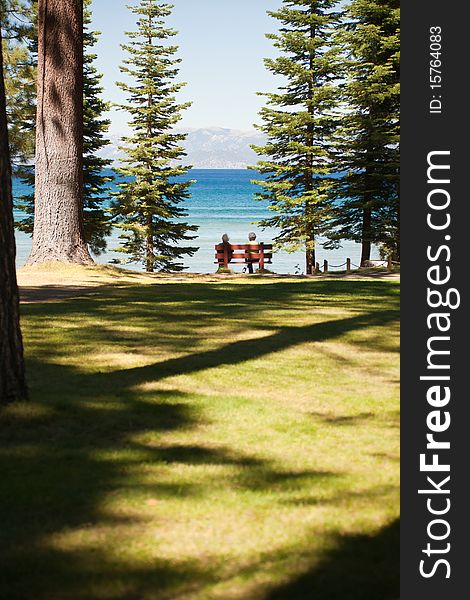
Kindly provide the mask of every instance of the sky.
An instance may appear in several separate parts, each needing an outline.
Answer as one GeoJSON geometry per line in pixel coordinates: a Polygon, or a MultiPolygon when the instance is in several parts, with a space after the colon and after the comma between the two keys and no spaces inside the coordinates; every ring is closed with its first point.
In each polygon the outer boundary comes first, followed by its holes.
{"type": "MultiPolygon", "coordinates": [[[[177,97],[180,102],[192,101],[193,105],[185,113],[180,125],[187,128],[221,127],[242,130],[251,130],[255,122],[259,122],[258,112],[264,103],[263,97],[257,96],[257,91],[274,91],[277,79],[264,68],[263,58],[275,55],[271,40],[265,39],[265,33],[275,32],[277,22],[266,14],[267,10],[277,9],[282,0],[173,0],[174,10],[167,23],[179,32],[175,42],[180,46],[179,56],[182,60],[179,80],[189,82],[177,97]]],[[[135,17],[125,5],[138,4],[138,0],[93,0],[93,29],[103,32],[96,48],[98,70],[104,74],[103,83],[106,99],[118,103],[126,99],[123,94],[114,83],[124,79],[118,68],[125,55],[119,45],[126,41],[124,31],[135,30],[135,17]]],[[[117,135],[127,130],[127,118],[124,112],[113,109],[111,115],[112,125],[109,133],[117,135]]]]}

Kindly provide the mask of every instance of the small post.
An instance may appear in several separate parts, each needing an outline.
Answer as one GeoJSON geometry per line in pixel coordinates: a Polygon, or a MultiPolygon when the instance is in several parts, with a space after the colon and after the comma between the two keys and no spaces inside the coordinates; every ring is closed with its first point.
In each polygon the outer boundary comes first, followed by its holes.
{"type": "Polygon", "coordinates": [[[320,265],[317,261],[316,263],[315,268],[315,274],[317,274],[317,276],[320,272],[320,265]]]}
{"type": "Polygon", "coordinates": [[[328,273],[329,271],[329,264],[327,260],[324,260],[324,273],[328,273]]]}
{"type": "Polygon", "coordinates": [[[351,259],[349,258],[347,258],[346,263],[346,272],[347,274],[351,273],[351,259]]]}
{"type": "Polygon", "coordinates": [[[261,272],[264,272],[265,268],[265,263],[264,248],[264,244],[262,241],[259,246],[260,256],[260,266],[259,268],[261,272]]]}
{"type": "Polygon", "coordinates": [[[393,264],[392,257],[390,254],[388,257],[387,268],[387,270],[390,274],[393,270],[393,264]]]}

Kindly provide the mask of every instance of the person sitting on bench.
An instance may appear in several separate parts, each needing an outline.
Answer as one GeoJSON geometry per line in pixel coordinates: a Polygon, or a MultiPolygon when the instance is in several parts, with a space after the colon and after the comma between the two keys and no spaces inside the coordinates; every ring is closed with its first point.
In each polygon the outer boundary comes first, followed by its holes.
{"type": "MultiPolygon", "coordinates": [[[[234,252],[233,251],[229,236],[226,232],[222,237],[223,252],[224,256],[227,256],[229,262],[232,260],[234,252]]],[[[224,266],[224,258],[219,258],[218,261],[220,266],[224,266]]]]}
{"type": "Polygon", "coordinates": [[[250,244],[247,244],[246,248],[245,259],[249,273],[252,274],[254,273],[253,264],[255,263],[259,263],[259,258],[253,258],[252,254],[253,255],[259,254],[259,244],[255,242],[257,237],[255,233],[251,232],[248,237],[250,244]]]}

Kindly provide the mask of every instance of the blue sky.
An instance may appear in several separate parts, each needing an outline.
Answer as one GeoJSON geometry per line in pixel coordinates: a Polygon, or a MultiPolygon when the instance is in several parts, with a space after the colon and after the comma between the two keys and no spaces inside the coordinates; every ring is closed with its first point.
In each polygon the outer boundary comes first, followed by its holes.
{"type": "MultiPolygon", "coordinates": [[[[180,94],[179,101],[193,101],[193,106],[187,110],[181,123],[184,127],[193,128],[216,126],[246,130],[252,128],[253,123],[259,121],[257,115],[264,99],[256,95],[256,91],[273,91],[275,86],[275,77],[264,69],[263,57],[273,56],[272,44],[263,34],[276,29],[276,21],[266,14],[266,10],[277,9],[281,0],[173,0],[174,8],[169,24],[179,31],[177,41],[182,59],[180,79],[189,83],[180,94]]],[[[135,17],[125,6],[129,4],[138,4],[137,0],[93,0],[93,27],[103,33],[96,49],[99,71],[105,74],[103,81],[106,98],[118,103],[124,99],[122,93],[113,83],[122,79],[118,66],[125,55],[119,45],[126,40],[123,32],[135,29],[135,17]]],[[[120,111],[113,110],[111,133],[120,133],[126,130],[126,115],[120,111]]]]}

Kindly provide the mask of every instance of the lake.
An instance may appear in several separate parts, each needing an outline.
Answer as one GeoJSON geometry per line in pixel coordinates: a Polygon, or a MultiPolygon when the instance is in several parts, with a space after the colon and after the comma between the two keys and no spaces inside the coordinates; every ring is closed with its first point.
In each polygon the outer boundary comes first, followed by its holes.
{"type": "MultiPolygon", "coordinates": [[[[198,237],[192,244],[200,248],[193,257],[183,259],[188,272],[209,273],[215,271],[214,258],[214,245],[219,242],[224,233],[228,234],[232,243],[243,243],[247,241],[248,232],[257,232],[258,241],[270,242],[275,234],[275,230],[262,230],[254,223],[270,215],[267,205],[252,198],[258,187],[250,183],[258,175],[249,170],[217,169],[211,170],[193,169],[187,177],[198,181],[191,188],[192,197],[185,203],[189,214],[187,222],[199,226],[198,237]]],[[[321,264],[325,258],[334,266],[344,263],[349,256],[354,264],[359,264],[361,250],[360,245],[353,242],[345,241],[342,249],[327,251],[319,247],[317,253],[317,259],[321,264]]],[[[289,253],[284,251],[279,251],[274,255],[273,264],[270,269],[278,273],[293,273],[304,272],[305,266],[304,254],[300,252],[289,253]]],[[[22,232],[16,232],[17,250],[17,265],[22,266],[27,258],[31,247],[31,238],[22,232]]],[[[108,241],[108,251],[95,259],[100,263],[106,263],[124,256],[113,251],[119,244],[119,231],[115,231],[108,241]]],[[[18,179],[13,181],[14,196],[18,197],[27,191],[18,179]]],[[[127,268],[142,269],[142,265],[127,265],[127,268]]],[[[236,265],[233,270],[241,271],[244,265],[236,265]]],[[[15,218],[22,216],[15,210],[15,218]]]]}

